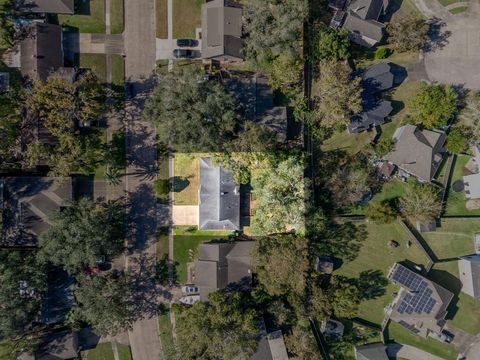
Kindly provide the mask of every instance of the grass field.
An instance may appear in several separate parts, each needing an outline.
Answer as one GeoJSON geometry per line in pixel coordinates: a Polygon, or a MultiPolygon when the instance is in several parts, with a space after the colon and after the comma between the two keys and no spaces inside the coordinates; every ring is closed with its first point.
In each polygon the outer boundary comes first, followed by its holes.
{"type": "Polygon", "coordinates": [[[117,55],[113,54],[115,55],[111,55],[112,75],[112,84],[118,86],[123,87],[125,82],[125,66],[124,59],[121,55],[117,55]]]}
{"type": "MultiPolygon", "coordinates": [[[[112,348],[111,342],[107,342],[98,344],[96,348],[88,351],[88,355],[87,360],[114,360],[114,354],[112,348]]],[[[128,346],[117,343],[117,349],[119,356],[119,360],[130,360],[132,359],[129,347],[128,346]]]]}
{"type": "Polygon", "coordinates": [[[106,54],[88,54],[82,53],[79,54],[78,63],[80,67],[85,68],[91,69],[96,75],[101,82],[106,83],[106,54]]]}
{"type": "Polygon", "coordinates": [[[174,202],[175,205],[198,205],[198,191],[200,178],[199,171],[199,163],[197,158],[190,154],[176,154],[174,160],[174,182],[173,180],[174,202]]]}
{"type": "Polygon", "coordinates": [[[196,235],[192,236],[186,235],[178,235],[174,237],[174,261],[178,263],[177,268],[178,281],[181,285],[187,281],[187,263],[191,261],[190,255],[190,250],[196,253],[199,245],[204,242],[216,239],[223,238],[220,236],[200,236],[196,235]]]}
{"type": "MultiPolygon", "coordinates": [[[[2,341],[1,343],[0,341],[0,359],[10,360],[11,358],[11,354],[12,350],[11,345],[10,343],[6,341],[2,341]]],[[[1,0],[0,0],[0,4],[1,4],[1,0]]]]}
{"type": "Polygon", "coordinates": [[[168,21],[167,6],[168,0],[155,0],[156,20],[156,37],[162,39],[168,39],[168,21]]]}
{"type": "Polygon", "coordinates": [[[174,341],[172,331],[173,331],[171,322],[170,317],[169,310],[167,312],[158,316],[158,320],[159,334],[163,352],[163,358],[166,360],[170,360],[169,352],[168,350],[174,348],[174,341]]]}
{"type": "Polygon", "coordinates": [[[120,34],[123,32],[124,28],[124,0],[111,0],[111,33],[114,34],[120,34]]]}
{"type": "MultiPolygon", "coordinates": [[[[406,246],[411,240],[399,223],[395,223],[382,225],[367,224],[368,237],[363,244],[358,256],[354,261],[344,264],[336,273],[340,275],[345,275],[351,277],[357,277],[362,271],[375,270],[379,270],[386,276],[390,267],[396,262],[408,260],[417,264],[426,264],[427,259],[421,250],[417,245],[412,243],[410,247],[406,246]],[[395,240],[401,245],[396,248],[391,248],[387,245],[389,240],[395,240]]],[[[381,324],[384,316],[383,308],[392,301],[392,293],[398,290],[397,285],[389,284],[384,295],[376,299],[364,301],[360,305],[358,317],[376,324],[381,324]]]]}
{"type": "Polygon", "coordinates": [[[157,245],[156,250],[157,248],[157,261],[163,258],[165,254],[168,255],[169,251],[169,245],[168,230],[167,228],[163,228],[160,230],[160,234],[158,238],[157,245]]]}
{"type": "Polygon", "coordinates": [[[413,0],[393,0],[392,3],[396,5],[400,10],[400,11],[394,14],[394,16],[409,15],[423,17],[421,13],[415,5],[413,0]]]}
{"type": "Polygon", "coordinates": [[[450,13],[453,14],[459,14],[463,13],[467,11],[469,7],[467,6],[460,6],[449,10],[450,13]]]}
{"type": "Polygon", "coordinates": [[[456,360],[458,354],[452,345],[442,343],[432,338],[424,339],[412,333],[396,323],[392,321],[385,332],[385,342],[390,343],[396,343],[410,345],[421,349],[434,355],[436,355],[445,360],[456,360]]]}
{"type": "Polygon", "coordinates": [[[204,0],[175,0],[173,3],[173,38],[177,39],[180,38],[195,38],[195,29],[201,26],[201,6],[204,2],[204,0]]]}
{"type": "Polygon", "coordinates": [[[441,226],[435,231],[422,233],[422,235],[439,259],[445,259],[472,254],[474,251],[474,234],[480,232],[480,221],[477,219],[463,219],[443,218],[441,221],[441,226]]]}
{"type": "Polygon", "coordinates": [[[88,0],[90,1],[80,2],[80,9],[76,15],[58,15],[60,25],[71,27],[82,33],[105,33],[105,0],[88,0]]]}
{"type": "Polygon", "coordinates": [[[446,6],[459,2],[463,2],[460,0],[438,0],[441,5],[446,6]]]}

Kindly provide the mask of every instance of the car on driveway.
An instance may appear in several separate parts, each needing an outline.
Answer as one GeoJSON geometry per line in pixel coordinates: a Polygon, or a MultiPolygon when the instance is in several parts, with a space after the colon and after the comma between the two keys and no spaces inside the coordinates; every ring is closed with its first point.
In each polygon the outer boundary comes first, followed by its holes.
{"type": "Polygon", "coordinates": [[[194,53],[192,50],[186,49],[174,49],[173,52],[173,56],[176,58],[192,58],[194,57],[194,53]]]}
{"type": "Polygon", "coordinates": [[[200,295],[187,295],[189,296],[185,296],[179,299],[180,303],[184,304],[191,305],[199,301],[200,301],[200,295]]]}
{"type": "Polygon", "coordinates": [[[178,47],[194,47],[198,45],[198,41],[193,39],[177,39],[177,41],[176,42],[178,47]]]}
{"type": "Polygon", "coordinates": [[[194,285],[185,285],[181,287],[182,293],[188,294],[192,294],[200,292],[199,291],[198,287],[194,285]]]}

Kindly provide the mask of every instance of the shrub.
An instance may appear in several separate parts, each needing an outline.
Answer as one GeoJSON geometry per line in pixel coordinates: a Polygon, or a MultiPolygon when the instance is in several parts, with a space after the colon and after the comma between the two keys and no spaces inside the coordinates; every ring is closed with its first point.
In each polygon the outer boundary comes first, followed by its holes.
{"type": "Polygon", "coordinates": [[[157,197],[162,197],[170,192],[170,187],[171,189],[170,183],[168,179],[156,179],[154,183],[154,187],[155,193],[157,197]]]}
{"type": "Polygon", "coordinates": [[[378,47],[376,50],[374,55],[375,59],[384,59],[388,57],[389,55],[389,51],[387,48],[383,47],[378,47]]]}

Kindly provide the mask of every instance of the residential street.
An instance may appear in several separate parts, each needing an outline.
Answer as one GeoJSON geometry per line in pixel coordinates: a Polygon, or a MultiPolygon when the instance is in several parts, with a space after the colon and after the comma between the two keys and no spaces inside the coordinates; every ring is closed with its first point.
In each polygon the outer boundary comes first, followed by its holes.
{"type": "Polygon", "coordinates": [[[156,175],[156,150],[154,129],[142,120],[141,115],[146,94],[150,91],[153,85],[152,77],[155,65],[155,45],[154,0],[125,0],[125,30],[124,35],[125,57],[125,74],[127,86],[126,120],[127,130],[127,165],[126,188],[130,207],[128,219],[128,240],[131,251],[126,260],[127,268],[137,273],[135,278],[138,288],[138,311],[142,313],[142,318],[135,323],[128,336],[134,360],[153,360],[162,358],[161,346],[158,334],[158,323],[156,313],[158,293],[154,280],[156,253],[156,232],[157,228],[156,205],[152,185],[156,175]]]}

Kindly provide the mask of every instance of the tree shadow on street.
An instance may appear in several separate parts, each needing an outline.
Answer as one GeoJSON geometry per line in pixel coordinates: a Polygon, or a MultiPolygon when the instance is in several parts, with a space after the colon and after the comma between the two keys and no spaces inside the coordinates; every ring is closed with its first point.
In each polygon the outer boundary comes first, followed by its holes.
{"type": "Polygon", "coordinates": [[[429,22],[428,38],[423,48],[423,52],[432,52],[436,50],[444,48],[449,42],[448,39],[451,35],[451,31],[446,30],[444,29],[447,24],[444,21],[437,18],[432,18],[429,22]]]}

